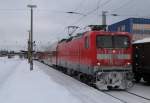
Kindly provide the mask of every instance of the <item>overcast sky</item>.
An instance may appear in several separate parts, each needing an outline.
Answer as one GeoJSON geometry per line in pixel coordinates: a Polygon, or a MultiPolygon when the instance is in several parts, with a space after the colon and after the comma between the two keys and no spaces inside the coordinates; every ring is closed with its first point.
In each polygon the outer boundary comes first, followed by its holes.
{"type": "Polygon", "coordinates": [[[57,40],[67,36],[67,31],[66,27],[70,25],[77,25],[81,27],[83,27],[90,24],[101,24],[101,14],[102,10],[104,10],[108,11],[107,24],[111,24],[130,17],[150,17],[150,11],[149,13],[150,7],[150,0],[0,0],[0,37],[1,35],[0,44],[0,48],[5,48],[5,49],[9,48],[13,49],[17,47],[17,48],[22,49],[26,49],[26,45],[28,37],[28,31],[30,28],[30,13],[29,8],[27,8],[28,3],[29,4],[35,4],[38,6],[37,7],[34,11],[34,39],[36,42],[37,46],[45,45],[49,45],[53,42],[57,40]],[[73,14],[67,14],[68,11],[72,11],[77,12],[84,14],[88,14],[89,12],[94,11],[89,15],[85,17],[83,15],[73,14]],[[113,13],[117,14],[121,16],[113,17],[109,15],[113,13]],[[100,8],[96,10],[95,10],[98,6],[100,8]]]}

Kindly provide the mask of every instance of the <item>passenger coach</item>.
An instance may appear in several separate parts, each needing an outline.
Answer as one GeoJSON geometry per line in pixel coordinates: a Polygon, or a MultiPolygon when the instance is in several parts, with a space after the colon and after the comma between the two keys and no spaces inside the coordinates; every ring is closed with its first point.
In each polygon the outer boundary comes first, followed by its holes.
{"type": "Polygon", "coordinates": [[[139,82],[141,79],[142,77],[144,80],[145,81],[150,82],[150,59],[149,61],[150,57],[150,38],[145,38],[147,39],[138,40],[133,43],[133,62],[134,60],[133,65],[133,71],[135,75],[136,76],[134,76],[137,82],[139,82]]]}

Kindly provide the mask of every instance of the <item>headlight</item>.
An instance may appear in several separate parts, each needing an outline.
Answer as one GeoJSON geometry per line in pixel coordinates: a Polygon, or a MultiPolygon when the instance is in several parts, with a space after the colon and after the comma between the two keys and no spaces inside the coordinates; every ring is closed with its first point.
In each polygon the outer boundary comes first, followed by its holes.
{"type": "Polygon", "coordinates": [[[126,66],[131,66],[131,64],[132,63],[128,62],[127,61],[126,66]]]}
{"type": "Polygon", "coordinates": [[[131,63],[129,62],[127,62],[127,65],[131,65],[131,63]]]}
{"type": "Polygon", "coordinates": [[[96,64],[99,66],[102,64],[99,62],[96,64]]]}

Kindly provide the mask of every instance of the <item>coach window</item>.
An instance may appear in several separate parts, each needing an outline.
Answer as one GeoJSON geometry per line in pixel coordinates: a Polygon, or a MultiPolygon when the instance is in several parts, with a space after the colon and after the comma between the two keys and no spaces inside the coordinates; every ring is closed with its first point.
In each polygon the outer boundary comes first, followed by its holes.
{"type": "Polygon", "coordinates": [[[85,48],[89,48],[89,38],[87,37],[85,37],[85,48]]]}

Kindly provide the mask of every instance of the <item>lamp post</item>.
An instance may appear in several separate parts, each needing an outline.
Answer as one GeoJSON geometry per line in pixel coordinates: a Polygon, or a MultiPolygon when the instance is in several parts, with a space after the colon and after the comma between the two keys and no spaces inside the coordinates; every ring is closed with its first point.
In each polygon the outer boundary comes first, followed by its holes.
{"type": "Polygon", "coordinates": [[[29,46],[30,44],[29,48],[30,47],[28,50],[30,53],[29,58],[30,66],[30,70],[33,70],[33,8],[36,8],[38,6],[34,5],[28,5],[26,6],[30,8],[31,16],[31,20],[30,29],[30,33],[28,34],[30,34],[29,38],[30,36],[29,41],[29,46]]]}

